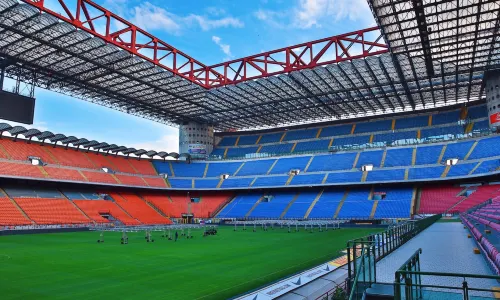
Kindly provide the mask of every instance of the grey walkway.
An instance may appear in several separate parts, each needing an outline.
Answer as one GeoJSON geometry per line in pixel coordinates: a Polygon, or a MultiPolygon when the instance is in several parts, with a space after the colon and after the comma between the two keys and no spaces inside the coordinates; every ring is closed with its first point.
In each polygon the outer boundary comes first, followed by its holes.
{"type": "MultiPolygon", "coordinates": [[[[439,272],[493,275],[482,255],[474,254],[473,249],[476,245],[474,240],[467,238],[468,230],[463,228],[461,223],[458,222],[454,223],[435,223],[424,231],[391,254],[377,263],[377,282],[383,282],[390,283],[394,282],[394,273],[418,248],[422,248],[421,261],[421,270],[429,272],[439,272]]],[[[423,276],[423,284],[441,285],[461,287],[463,280],[459,278],[439,277],[435,277],[423,276]]],[[[500,286],[500,284],[494,280],[474,279],[467,279],[469,287],[490,289],[495,286],[500,286]]],[[[486,294],[482,293],[485,296],[490,296],[490,293],[486,294]]]]}

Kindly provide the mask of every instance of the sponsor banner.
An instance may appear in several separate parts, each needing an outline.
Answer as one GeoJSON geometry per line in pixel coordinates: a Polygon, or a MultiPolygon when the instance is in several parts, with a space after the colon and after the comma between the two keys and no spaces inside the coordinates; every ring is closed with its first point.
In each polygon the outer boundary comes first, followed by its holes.
{"type": "Polygon", "coordinates": [[[267,287],[235,299],[244,300],[267,300],[274,299],[285,294],[310,282],[331,272],[337,268],[333,260],[329,262],[294,276],[271,285],[267,287]]]}
{"type": "Polygon", "coordinates": [[[191,154],[205,154],[207,153],[206,149],[206,145],[200,144],[188,144],[188,153],[191,154]]]}
{"type": "Polygon", "coordinates": [[[492,125],[500,123],[500,112],[496,112],[498,113],[494,113],[490,115],[490,125],[492,125]]]}

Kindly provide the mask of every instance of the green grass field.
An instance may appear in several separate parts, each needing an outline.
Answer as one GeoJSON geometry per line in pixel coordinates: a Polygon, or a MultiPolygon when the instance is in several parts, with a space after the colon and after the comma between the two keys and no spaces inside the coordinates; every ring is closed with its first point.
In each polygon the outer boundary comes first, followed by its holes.
{"type": "Polygon", "coordinates": [[[344,249],[348,240],[366,235],[374,231],[367,229],[346,229],[324,232],[310,232],[287,233],[286,229],[276,229],[265,232],[240,231],[234,232],[232,227],[222,227],[218,235],[203,238],[200,231],[193,231],[195,238],[189,240],[182,238],[175,242],[162,238],[159,233],[154,233],[155,243],[146,243],[143,233],[129,233],[129,245],[119,245],[120,233],[105,233],[105,244],[97,244],[99,232],[89,232],[8,236],[0,237],[0,299],[206,299],[227,299],[299,271],[315,266],[339,255],[339,251],[344,249]]]}

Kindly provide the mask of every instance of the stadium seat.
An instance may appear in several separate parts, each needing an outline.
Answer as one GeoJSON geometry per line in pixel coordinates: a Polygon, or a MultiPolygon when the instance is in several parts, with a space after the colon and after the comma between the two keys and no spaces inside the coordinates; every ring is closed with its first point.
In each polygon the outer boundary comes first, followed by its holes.
{"type": "Polygon", "coordinates": [[[235,197],[232,202],[225,206],[223,210],[216,216],[219,218],[235,218],[245,216],[249,211],[262,196],[262,194],[253,194],[246,194],[248,195],[243,194],[235,197]]]}
{"type": "Polygon", "coordinates": [[[105,218],[102,216],[107,215],[112,217],[112,219],[116,219],[124,225],[131,226],[136,225],[140,225],[141,223],[135,219],[131,217],[113,202],[105,200],[73,200],[74,203],[94,221],[97,223],[110,223],[110,219],[105,218]]]}
{"type": "Polygon", "coordinates": [[[52,224],[56,225],[63,224],[87,224],[92,222],[84,215],[67,199],[55,199],[33,198],[16,198],[15,201],[29,217],[31,219],[38,224],[52,224]]]}
{"type": "Polygon", "coordinates": [[[0,194],[0,226],[5,226],[28,225],[32,225],[31,221],[25,217],[19,209],[12,203],[10,199],[0,194]]]}
{"type": "Polygon", "coordinates": [[[172,222],[167,218],[162,216],[159,212],[155,211],[152,207],[147,204],[146,200],[141,199],[140,197],[135,194],[131,193],[108,193],[120,207],[124,209],[128,214],[138,220],[143,224],[148,224],[152,225],[157,224],[171,224],[172,222]]]}

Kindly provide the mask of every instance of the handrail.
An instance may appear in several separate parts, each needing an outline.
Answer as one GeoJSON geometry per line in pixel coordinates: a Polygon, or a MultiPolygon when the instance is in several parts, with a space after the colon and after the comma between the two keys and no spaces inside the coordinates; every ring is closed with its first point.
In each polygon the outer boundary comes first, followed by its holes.
{"type": "Polygon", "coordinates": [[[414,274],[427,275],[432,276],[436,276],[447,277],[445,276],[453,277],[470,278],[491,279],[500,280],[500,276],[496,275],[485,275],[477,274],[457,273],[436,272],[432,272],[418,271],[420,272],[414,271],[401,271],[401,273],[414,274]]]}
{"type": "MultiPolygon", "coordinates": [[[[362,260],[362,263],[360,263],[356,271],[356,275],[354,279],[352,286],[351,284],[351,289],[350,293],[349,300],[352,300],[354,296],[354,291],[355,293],[357,283],[359,279],[361,273],[361,269],[364,265],[364,260],[362,260]]],[[[364,257],[362,256],[365,255],[366,248],[363,248],[360,257],[364,257]]]]}
{"type": "MultiPolygon", "coordinates": [[[[399,297],[401,294],[401,279],[404,278],[405,280],[405,285],[410,283],[410,287],[406,287],[405,292],[405,297],[410,300],[412,295],[411,284],[411,279],[412,281],[411,275],[415,275],[414,278],[417,284],[421,284],[421,275],[417,274],[409,273],[413,268],[420,272],[420,254],[422,253],[422,249],[420,247],[406,262],[395,272],[394,293],[395,297],[399,297]]],[[[422,291],[420,287],[417,291],[417,298],[421,298],[422,291]]]]}
{"type": "Polygon", "coordinates": [[[494,275],[469,274],[465,273],[430,272],[420,271],[420,254],[422,253],[422,249],[420,248],[395,272],[394,289],[394,296],[396,300],[404,299],[408,300],[415,299],[422,299],[423,288],[443,289],[452,290],[462,290],[463,300],[469,300],[469,291],[496,292],[492,289],[478,288],[470,287],[466,279],[466,278],[485,279],[491,279],[500,281],[500,276],[494,275]],[[431,276],[450,277],[463,278],[462,285],[461,287],[453,286],[446,286],[422,284],[422,276],[431,276]],[[405,288],[404,297],[401,293],[401,289],[402,285],[405,288]]]}

